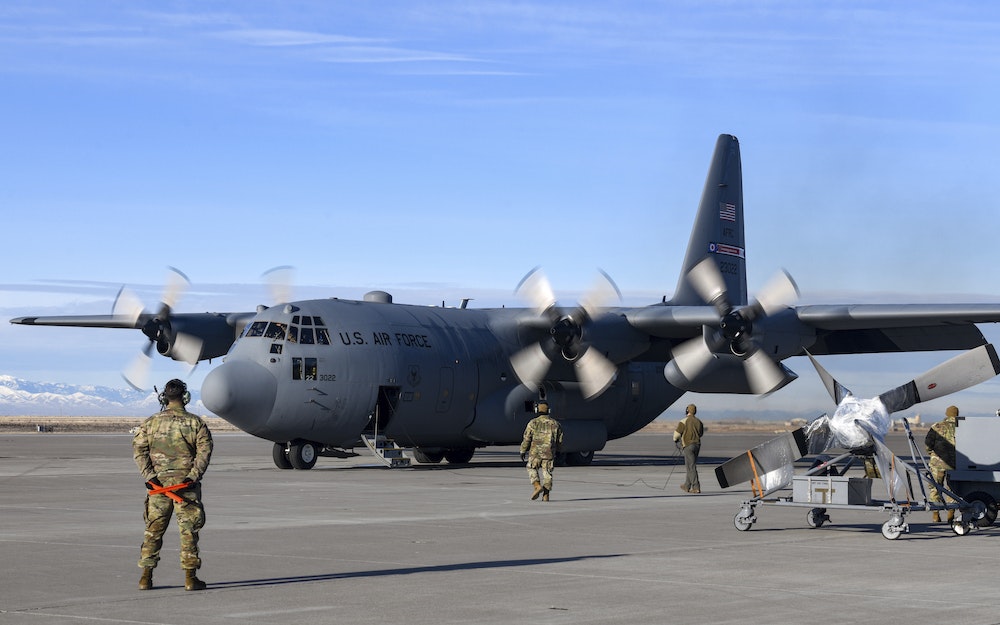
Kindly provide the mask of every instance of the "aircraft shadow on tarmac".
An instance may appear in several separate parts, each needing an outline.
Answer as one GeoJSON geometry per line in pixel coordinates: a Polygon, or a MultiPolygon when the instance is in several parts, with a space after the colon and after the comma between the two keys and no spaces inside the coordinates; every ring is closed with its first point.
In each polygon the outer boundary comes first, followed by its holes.
{"type": "Polygon", "coordinates": [[[224,588],[238,588],[307,583],[347,579],[417,574],[422,573],[461,571],[483,569],[495,569],[534,566],[621,557],[627,554],[606,554],[557,558],[544,558],[488,561],[383,569],[364,571],[342,572],[323,574],[254,579],[228,582],[209,583],[209,589],[224,588]]]}

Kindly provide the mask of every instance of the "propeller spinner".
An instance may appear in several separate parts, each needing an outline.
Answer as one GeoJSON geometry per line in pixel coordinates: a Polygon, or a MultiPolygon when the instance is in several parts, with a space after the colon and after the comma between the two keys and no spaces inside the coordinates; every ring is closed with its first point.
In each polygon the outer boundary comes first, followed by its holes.
{"type": "Polygon", "coordinates": [[[753,302],[741,308],[735,308],[729,300],[725,282],[714,260],[708,256],[692,268],[686,277],[704,301],[715,308],[719,316],[718,328],[704,327],[703,336],[685,342],[674,348],[672,360],[665,366],[664,375],[668,381],[679,388],[685,388],[707,368],[720,352],[727,351],[741,359],[752,391],[756,394],[765,394],[775,391],[787,382],[790,374],[762,350],[753,337],[754,322],[785,308],[799,296],[797,286],[789,274],[783,270],[767,283],[753,302]]]}
{"type": "Polygon", "coordinates": [[[615,298],[621,299],[621,293],[608,275],[602,271],[596,283],[581,301],[576,309],[570,312],[560,309],[549,281],[539,268],[535,268],[524,277],[515,291],[521,297],[532,304],[538,316],[535,324],[541,329],[549,329],[547,337],[512,355],[510,359],[513,370],[523,385],[529,388],[536,388],[545,378],[556,357],[573,364],[575,374],[580,383],[585,398],[590,399],[599,396],[613,383],[617,372],[616,366],[585,340],[586,327],[600,312],[600,308],[615,298]]]}

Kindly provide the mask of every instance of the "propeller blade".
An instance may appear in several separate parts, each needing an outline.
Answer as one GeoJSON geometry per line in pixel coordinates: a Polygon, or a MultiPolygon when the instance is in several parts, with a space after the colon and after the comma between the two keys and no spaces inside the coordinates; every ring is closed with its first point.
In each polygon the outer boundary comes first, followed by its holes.
{"type": "Polygon", "coordinates": [[[672,359],[665,365],[664,374],[668,382],[679,389],[685,389],[698,374],[705,369],[715,356],[706,343],[703,337],[698,337],[680,344],[672,350],[672,359]]]}
{"type": "Polygon", "coordinates": [[[602,270],[598,270],[599,274],[591,288],[585,293],[580,302],[580,306],[591,319],[595,318],[601,308],[606,306],[612,301],[616,300],[620,301],[622,298],[621,292],[610,276],[602,270]]]}
{"type": "Polygon", "coordinates": [[[261,277],[267,284],[271,297],[271,301],[277,304],[288,303],[292,298],[292,290],[294,267],[288,265],[275,267],[263,273],[261,277]]]}
{"type": "Polygon", "coordinates": [[[514,354],[510,358],[510,362],[515,374],[524,386],[531,388],[536,388],[552,364],[539,343],[535,343],[514,354]]]}
{"type": "Polygon", "coordinates": [[[129,320],[135,327],[139,317],[145,310],[143,304],[136,294],[131,290],[123,286],[119,291],[113,303],[112,312],[113,316],[119,316],[129,320]]]}
{"type": "Polygon", "coordinates": [[[795,282],[787,271],[782,270],[767,282],[758,294],[756,300],[766,316],[770,315],[787,307],[798,299],[799,291],[795,282]]]}
{"type": "Polygon", "coordinates": [[[808,351],[806,353],[832,398],[835,404],[839,405],[844,398],[853,394],[852,392],[841,384],[827,371],[819,363],[808,351]]]}
{"type": "Polygon", "coordinates": [[[530,302],[538,313],[543,313],[553,307],[556,303],[554,292],[547,278],[537,266],[527,274],[516,287],[515,292],[521,297],[530,302]]]}
{"type": "Polygon", "coordinates": [[[164,306],[172,309],[181,295],[185,292],[190,283],[190,281],[186,275],[178,269],[173,267],[168,267],[169,271],[163,294],[161,301],[164,306]]]}
{"type": "Polygon", "coordinates": [[[726,315],[732,310],[728,300],[725,282],[714,260],[710,257],[706,257],[692,268],[688,274],[688,279],[692,286],[705,302],[715,307],[722,317],[726,315]]]}
{"type": "Polygon", "coordinates": [[[993,345],[987,344],[962,353],[920,375],[910,382],[880,395],[879,398],[890,413],[907,409],[915,404],[935,399],[959,391],[995,377],[1000,371],[1000,360],[993,345]]]}
{"type": "Polygon", "coordinates": [[[744,360],[744,369],[746,373],[748,382],[753,393],[760,395],[766,395],[780,388],[785,382],[786,376],[783,370],[763,351],[756,349],[744,360]]]}
{"type": "Polygon", "coordinates": [[[582,387],[585,399],[590,399],[600,395],[613,383],[617,373],[617,367],[609,360],[595,349],[589,347],[574,363],[575,370],[582,387]]]}
{"type": "Polygon", "coordinates": [[[193,335],[184,333],[178,333],[174,339],[173,352],[175,358],[192,365],[196,365],[201,358],[203,344],[203,340],[193,335]]]}
{"type": "Polygon", "coordinates": [[[130,364],[123,370],[121,374],[124,380],[134,389],[143,391],[149,389],[149,376],[152,363],[151,353],[154,345],[150,340],[140,351],[130,364]]]}

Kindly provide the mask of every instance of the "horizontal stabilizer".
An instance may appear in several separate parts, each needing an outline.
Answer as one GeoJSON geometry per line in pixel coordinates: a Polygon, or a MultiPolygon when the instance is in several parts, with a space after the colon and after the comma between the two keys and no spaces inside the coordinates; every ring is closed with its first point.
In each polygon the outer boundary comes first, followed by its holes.
{"type": "Polygon", "coordinates": [[[807,453],[807,442],[803,427],[795,430],[761,444],[745,453],[731,459],[716,468],[716,474],[720,487],[725,488],[759,478],[763,475],[782,468],[793,463],[807,453]]]}

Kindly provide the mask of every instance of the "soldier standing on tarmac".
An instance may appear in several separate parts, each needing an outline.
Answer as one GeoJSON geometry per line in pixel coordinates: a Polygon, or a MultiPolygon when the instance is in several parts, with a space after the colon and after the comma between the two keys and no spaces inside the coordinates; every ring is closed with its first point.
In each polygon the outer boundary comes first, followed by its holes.
{"type": "Polygon", "coordinates": [[[673,439],[678,447],[682,451],[685,462],[686,472],[685,482],[680,486],[684,492],[695,494],[700,493],[700,483],[697,468],[697,463],[700,452],[701,440],[705,430],[702,421],[696,417],[697,409],[696,405],[690,403],[686,408],[685,417],[679,421],[673,434],[673,439]]]}
{"type": "Polygon", "coordinates": [[[201,499],[201,479],[208,467],[213,449],[212,436],[205,422],[198,416],[187,411],[185,406],[191,400],[184,381],[174,379],[167,382],[159,398],[162,410],[144,421],[138,428],[133,440],[134,459],[146,483],[148,491],[144,507],[145,533],[138,564],[143,571],[139,584],[140,590],[152,589],[152,572],[159,560],[163,536],[174,511],[180,535],[180,555],[181,567],[185,572],[185,591],[204,590],[207,584],[196,577],[196,573],[201,564],[198,545],[199,531],[205,524],[205,514],[201,499]],[[171,490],[172,485],[180,488],[171,490]]]}
{"type": "MultiPolygon", "coordinates": [[[[946,408],[945,419],[932,425],[925,438],[925,446],[930,455],[929,468],[933,480],[943,486],[948,471],[954,470],[956,460],[955,439],[955,431],[959,409],[953,405],[946,408]]],[[[934,486],[930,486],[928,497],[929,502],[944,503],[941,493],[934,486]]],[[[935,510],[932,516],[934,522],[941,522],[939,511],[935,510]]],[[[948,522],[952,522],[954,518],[954,509],[949,509],[947,517],[948,522]]]]}
{"type": "Polygon", "coordinates": [[[530,499],[535,500],[542,494],[542,501],[548,501],[552,487],[554,460],[561,448],[563,440],[563,433],[560,424],[549,416],[549,408],[547,403],[543,401],[535,404],[536,417],[527,423],[520,449],[521,461],[527,460],[527,471],[534,489],[530,499]]]}

